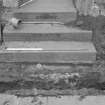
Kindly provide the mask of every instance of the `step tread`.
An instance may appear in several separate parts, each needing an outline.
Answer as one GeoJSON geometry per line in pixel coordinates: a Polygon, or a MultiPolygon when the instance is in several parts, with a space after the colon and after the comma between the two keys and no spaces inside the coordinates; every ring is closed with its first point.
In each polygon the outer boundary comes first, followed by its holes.
{"type": "Polygon", "coordinates": [[[76,28],[72,27],[68,27],[63,25],[57,24],[20,24],[22,25],[18,28],[20,29],[13,29],[13,27],[7,25],[4,30],[4,33],[43,33],[41,34],[46,33],[90,33],[91,35],[92,31],[85,30],[81,30],[81,29],[74,27],[76,28]]]}
{"type": "MultiPolygon", "coordinates": [[[[5,45],[7,49],[10,48],[15,49],[19,49],[19,47],[21,52],[22,51],[24,50],[21,50],[21,48],[25,50],[24,51],[28,51],[26,50],[27,48],[28,50],[29,51],[33,51],[33,52],[37,50],[32,50],[33,47],[33,49],[36,48],[43,49],[40,51],[44,52],[42,51],[59,51],[57,52],[62,51],[67,52],[65,51],[70,52],[92,52],[96,53],[96,51],[94,47],[93,43],[89,42],[65,42],[61,41],[63,42],[45,41],[47,42],[6,42],[5,45]]],[[[10,51],[16,51],[14,50],[7,50],[10,51]]]]}
{"type": "Polygon", "coordinates": [[[73,5],[72,0],[32,0],[34,1],[20,8],[17,8],[12,11],[13,12],[13,16],[22,20],[23,21],[47,21],[45,20],[50,21],[59,21],[65,23],[73,21],[75,21],[77,16],[77,12],[73,5]]]}
{"type": "Polygon", "coordinates": [[[96,51],[93,44],[88,42],[89,43],[83,42],[85,43],[79,42],[81,43],[73,42],[32,42],[34,43],[26,42],[12,42],[10,43],[4,43],[6,44],[6,48],[4,50],[3,47],[0,51],[0,62],[28,62],[45,63],[91,63],[95,62],[96,58],[96,51]],[[32,48],[36,50],[30,50],[30,48],[32,48]],[[23,48],[22,50],[18,48],[23,48]],[[35,48],[38,48],[37,51],[35,48]],[[25,48],[29,48],[28,50],[25,48]],[[17,49],[19,50],[16,50],[17,49]],[[24,49],[26,50],[23,50],[24,49]]]}
{"type": "Polygon", "coordinates": [[[4,40],[7,41],[31,41],[29,42],[34,41],[91,41],[92,37],[92,31],[82,30],[78,28],[63,26],[65,25],[55,24],[24,24],[20,25],[19,29],[13,29],[13,27],[7,25],[4,30],[4,40]]]}
{"type": "Polygon", "coordinates": [[[72,0],[34,0],[34,1],[14,11],[17,12],[42,12],[40,13],[45,12],[76,12],[76,11],[73,5],[72,0]]]}

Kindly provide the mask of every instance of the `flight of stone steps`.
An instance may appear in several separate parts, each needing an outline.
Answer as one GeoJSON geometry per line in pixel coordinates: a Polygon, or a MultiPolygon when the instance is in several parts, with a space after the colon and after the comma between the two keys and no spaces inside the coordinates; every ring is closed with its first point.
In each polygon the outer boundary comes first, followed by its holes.
{"type": "Polygon", "coordinates": [[[27,62],[46,63],[93,63],[96,59],[96,51],[94,46],[92,42],[92,31],[82,30],[76,27],[70,26],[69,27],[63,24],[64,23],[71,22],[76,20],[76,11],[74,7],[73,8],[72,0],[33,0],[32,2],[20,8],[13,10],[13,13],[14,17],[21,19],[23,23],[22,23],[18,29],[13,29],[10,25],[6,25],[5,29],[4,30],[4,36],[5,48],[3,48],[0,52],[0,62],[27,62]]]}

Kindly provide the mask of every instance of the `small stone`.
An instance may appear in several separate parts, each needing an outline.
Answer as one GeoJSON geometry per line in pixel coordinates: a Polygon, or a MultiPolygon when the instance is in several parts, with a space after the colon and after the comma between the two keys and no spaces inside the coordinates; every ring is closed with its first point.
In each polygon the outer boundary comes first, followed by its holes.
{"type": "Polygon", "coordinates": [[[37,69],[42,70],[43,68],[42,64],[37,64],[36,67],[37,69]]]}
{"type": "Polygon", "coordinates": [[[33,90],[34,95],[38,95],[38,91],[35,87],[33,90]]]}
{"type": "Polygon", "coordinates": [[[39,74],[39,76],[41,79],[45,79],[45,75],[43,74],[39,74]]]}

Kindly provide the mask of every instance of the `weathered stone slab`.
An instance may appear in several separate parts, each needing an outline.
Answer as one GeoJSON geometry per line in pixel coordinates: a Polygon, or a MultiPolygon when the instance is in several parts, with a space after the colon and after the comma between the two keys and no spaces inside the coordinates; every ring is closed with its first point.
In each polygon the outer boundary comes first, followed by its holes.
{"type": "Polygon", "coordinates": [[[55,24],[23,24],[18,28],[20,29],[14,29],[10,27],[12,26],[6,26],[4,30],[4,40],[7,41],[52,41],[50,40],[57,41],[91,41],[92,37],[92,31],[83,30],[76,28],[71,27],[67,27],[63,25],[55,24]]]}
{"type": "Polygon", "coordinates": [[[12,105],[20,105],[18,104],[18,100],[17,96],[5,94],[0,94],[0,105],[9,105],[7,104],[12,105]]]}
{"type": "Polygon", "coordinates": [[[28,62],[45,63],[74,63],[72,62],[81,63],[93,63],[96,59],[96,51],[92,43],[88,42],[53,42],[47,41],[49,42],[11,42],[5,43],[6,49],[2,50],[0,50],[0,62],[28,62]]]}
{"type": "Polygon", "coordinates": [[[51,97],[45,98],[41,98],[42,102],[47,103],[43,105],[90,105],[88,104],[93,105],[104,105],[104,100],[105,102],[104,98],[105,100],[105,96],[88,96],[82,100],[80,102],[79,97],[81,96],[61,96],[61,98],[51,97]]]}
{"type": "Polygon", "coordinates": [[[12,95],[2,94],[0,96],[1,101],[0,102],[0,105],[3,105],[3,103],[1,103],[2,101],[6,102],[15,100],[14,101],[16,102],[14,103],[15,102],[11,103],[7,103],[13,105],[35,105],[37,103],[39,105],[41,104],[46,105],[78,105],[76,104],[81,105],[90,105],[88,104],[93,105],[104,105],[105,101],[105,97],[104,95],[100,96],[86,96],[84,99],[80,100],[79,101],[80,96],[75,96],[77,95],[73,96],[61,96],[61,98],[57,97],[38,97],[36,98],[36,102],[34,101],[35,102],[31,102],[33,101],[33,97],[17,97],[12,95]],[[6,98],[7,96],[9,99],[9,100],[6,98]],[[13,99],[11,99],[12,97],[13,99]]]}
{"type": "Polygon", "coordinates": [[[34,1],[24,6],[23,6],[20,8],[13,11],[14,12],[14,16],[18,18],[23,20],[24,21],[54,21],[67,22],[74,21],[76,18],[76,11],[73,5],[72,0],[34,0],[34,1]]]}

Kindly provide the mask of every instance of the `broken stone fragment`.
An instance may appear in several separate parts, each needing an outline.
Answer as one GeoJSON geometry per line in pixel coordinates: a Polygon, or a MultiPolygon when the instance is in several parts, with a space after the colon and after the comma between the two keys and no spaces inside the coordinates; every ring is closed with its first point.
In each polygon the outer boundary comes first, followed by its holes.
{"type": "Polygon", "coordinates": [[[4,94],[0,94],[0,105],[18,105],[18,100],[17,96],[4,94]]]}
{"type": "Polygon", "coordinates": [[[8,21],[10,25],[12,25],[14,29],[17,29],[19,26],[21,22],[21,20],[13,17],[8,21]]]}

